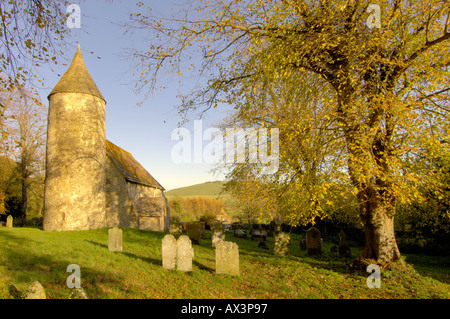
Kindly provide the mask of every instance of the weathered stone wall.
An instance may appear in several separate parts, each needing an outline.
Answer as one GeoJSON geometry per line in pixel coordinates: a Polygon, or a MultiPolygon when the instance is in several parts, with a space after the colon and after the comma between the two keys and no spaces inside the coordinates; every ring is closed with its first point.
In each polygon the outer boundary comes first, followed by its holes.
{"type": "Polygon", "coordinates": [[[105,137],[105,102],[101,99],[90,94],[76,93],[56,93],[49,96],[49,103],[45,190],[44,201],[45,208],[43,230],[82,230],[106,227],[105,220],[105,164],[106,160],[105,137]]]}
{"type": "MultiPolygon", "coordinates": [[[[163,198],[163,193],[161,189],[156,188],[134,183],[127,182],[127,188],[130,198],[133,202],[135,207],[136,207],[140,198],[145,197],[150,197],[163,198]]],[[[167,216],[168,212],[165,206],[162,211],[160,216],[143,216],[138,214],[139,218],[139,229],[145,230],[160,231],[168,230],[169,225],[168,224],[166,216],[167,216]]]]}
{"type": "Polygon", "coordinates": [[[164,225],[163,218],[161,217],[156,217],[140,216],[139,219],[139,229],[143,230],[160,231],[164,231],[164,225]]]}
{"type": "Polygon", "coordinates": [[[128,192],[130,196],[131,199],[136,203],[139,198],[140,197],[161,197],[162,195],[162,190],[153,187],[149,187],[141,184],[133,183],[128,182],[127,185],[128,192]]]}
{"type": "Polygon", "coordinates": [[[117,169],[112,161],[107,156],[106,165],[106,184],[105,188],[106,194],[106,221],[107,227],[117,227],[138,228],[138,219],[137,212],[135,211],[133,203],[128,194],[127,186],[127,182],[121,173],[117,169]]]}
{"type": "Polygon", "coordinates": [[[106,185],[105,189],[106,193],[106,221],[107,227],[120,227],[135,228],[144,230],[163,231],[168,228],[167,217],[167,209],[165,208],[156,216],[145,216],[138,214],[139,201],[143,198],[163,198],[162,190],[156,188],[129,182],[123,176],[117,169],[111,160],[107,157],[106,164],[106,185]]]}

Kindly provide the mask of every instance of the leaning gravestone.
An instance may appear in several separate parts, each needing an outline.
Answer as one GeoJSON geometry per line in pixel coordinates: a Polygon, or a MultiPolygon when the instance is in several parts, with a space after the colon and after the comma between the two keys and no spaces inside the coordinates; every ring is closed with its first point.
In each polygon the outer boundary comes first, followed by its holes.
{"type": "Polygon", "coordinates": [[[194,256],[194,251],[192,247],[192,243],[188,236],[184,235],[183,235],[178,238],[177,243],[177,270],[183,271],[186,272],[191,272],[192,270],[192,260],[194,256]]]}
{"type": "Polygon", "coordinates": [[[8,215],[6,223],[6,227],[12,228],[13,226],[13,217],[10,215],[8,215]]]}
{"type": "Polygon", "coordinates": [[[225,241],[225,230],[221,227],[216,227],[211,230],[212,232],[212,245],[213,247],[217,247],[218,243],[225,241]]]}
{"type": "Polygon", "coordinates": [[[289,248],[290,238],[288,234],[281,232],[280,232],[275,236],[274,254],[277,255],[281,256],[285,256],[289,255],[289,248]]]}
{"type": "Polygon", "coordinates": [[[186,229],[186,233],[190,240],[195,244],[199,244],[199,243],[201,236],[201,224],[198,222],[193,222],[188,224],[186,229]]]}
{"type": "Polygon", "coordinates": [[[108,234],[108,250],[112,252],[121,251],[122,251],[122,230],[116,227],[114,227],[109,229],[108,234]]]}
{"type": "Polygon", "coordinates": [[[312,255],[321,255],[322,251],[322,244],[321,235],[320,231],[316,228],[312,227],[306,231],[306,244],[307,254],[312,255]]]}
{"type": "Polygon", "coordinates": [[[162,241],[162,264],[164,269],[171,270],[175,269],[177,256],[177,242],[175,238],[172,234],[168,234],[166,235],[165,235],[162,241]]]}
{"type": "Polygon", "coordinates": [[[237,244],[233,242],[223,241],[217,244],[215,252],[216,266],[216,274],[227,274],[237,276],[239,276],[240,272],[239,265],[239,248],[237,244]]]}
{"type": "Polygon", "coordinates": [[[37,281],[34,281],[28,289],[25,299],[46,299],[46,296],[45,291],[41,284],[37,281]]]}
{"type": "Polygon", "coordinates": [[[341,258],[347,258],[351,257],[351,250],[349,245],[347,244],[346,239],[345,233],[341,230],[341,231],[339,235],[340,241],[337,249],[338,251],[338,256],[341,258]]]}

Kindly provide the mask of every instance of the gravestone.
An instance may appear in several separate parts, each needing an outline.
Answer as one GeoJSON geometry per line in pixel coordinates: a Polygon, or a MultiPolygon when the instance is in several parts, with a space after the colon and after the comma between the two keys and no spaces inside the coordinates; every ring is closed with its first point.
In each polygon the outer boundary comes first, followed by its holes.
{"type": "Polygon", "coordinates": [[[211,235],[212,239],[212,245],[213,247],[217,247],[217,244],[223,241],[225,241],[225,230],[221,227],[217,227],[210,230],[212,231],[211,235]]]}
{"type": "Polygon", "coordinates": [[[79,287],[81,288],[73,288],[72,291],[69,296],[68,299],[89,299],[86,293],[83,288],[79,287]]]}
{"type": "Polygon", "coordinates": [[[225,241],[221,241],[223,242],[218,243],[216,247],[215,253],[216,265],[216,274],[227,274],[237,276],[239,276],[240,272],[239,265],[239,248],[237,244],[233,242],[225,241]]]}
{"type": "Polygon", "coordinates": [[[223,229],[222,224],[220,221],[214,220],[216,221],[214,221],[209,224],[211,235],[212,237],[213,232],[217,229],[223,229]]]}
{"type": "Polygon", "coordinates": [[[122,251],[122,230],[116,227],[115,227],[108,229],[108,250],[112,252],[122,251]]]}
{"type": "Polygon", "coordinates": [[[201,224],[198,222],[192,222],[187,225],[186,232],[187,235],[194,245],[195,244],[199,244],[199,243],[201,236],[201,224]]]}
{"type": "Polygon", "coordinates": [[[267,231],[262,229],[252,229],[251,233],[251,237],[253,241],[258,241],[265,240],[267,236],[267,231]]]}
{"type": "Polygon", "coordinates": [[[306,250],[306,239],[301,239],[299,241],[301,251],[302,250],[306,250]]]}
{"type": "Polygon", "coordinates": [[[192,245],[192,243],[188,236],[184,235],[182,235],[178,238],[177,243],[177,270],[183,271],[186,272],[191,272],[192,270],[192,260],[194,256],[194,251],[192,245]]]}
{"type": "Polygon", "coordinates": [[[222,223],[218,220],[217,219],[209,223],[210,229],[212,229],[216,227],[222,227],[222,223]]]}
{"type": "Polygon", "coordinates": [[[46,299],[46,296],[45,291],[43,287],[38,281],[34,281],[30,286],[28,289],[25,299],[46,299]]]}
{"type": "Polygon", "coordinates": [[[241,238],[247,238],[247,235],[245,231],[241,229],[238,229],[234,231],[234,237],[241,238]]]}
{"type": "Polygon", "coordinates": [[[341,258],[347,258],[351,257],[351,251],[350,247],[347,243],[346,240],[346,236],[342,229],[339,235],[340,241],[338,247],[338,256],[341,258]]]}
{"type": "Polygon", "coordinates": [[[172,234],[168,234],[166,235],[165,235],[162,241],[162,264],[164,269],[171,270],[175,269],[177,256],[177,242],[175,238],[172,234]]]}
{"type": "Polygon", "coordinates": [[[169,233],[175,235],[177,235],[181,233],[180,226],[179,224],[170,224],[169,227],[169,233]]]}
{"type": "Polygon", "coordinates": [[[281,232],[280,232],[275,236],[274,254],[277,255],[281,256],[285,256],[289,255],[289,250],[290,238],[288,234],[281,232]]]}
{"type": "Polygon", "coordinates": [[[321,235],[320,231],[316,228],[312,227],[306,231],[306,242],[307,254],[312,255],[321,255],[322,251],[322,244],[321,235]]]}
{"type": "Polygon", "coordinates": [[[13,226],[13,217],[10,215],[7,216],[6,227],[12,228],[13,226]]]}

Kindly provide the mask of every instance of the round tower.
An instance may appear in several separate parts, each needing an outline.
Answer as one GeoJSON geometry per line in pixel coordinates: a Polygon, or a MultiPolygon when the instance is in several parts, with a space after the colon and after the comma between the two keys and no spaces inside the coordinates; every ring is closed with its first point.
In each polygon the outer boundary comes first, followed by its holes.
{"type": "Polygon", "coordinates": [[[86,68],[79,46],[69,68],[48,96],[49,104],[46,157],[46,171],[44,191],[44,215],[43,230],[82,230],[106,227],[105,222],[105,165],[106,161],[105,118],[105,101],[86,68]]]}

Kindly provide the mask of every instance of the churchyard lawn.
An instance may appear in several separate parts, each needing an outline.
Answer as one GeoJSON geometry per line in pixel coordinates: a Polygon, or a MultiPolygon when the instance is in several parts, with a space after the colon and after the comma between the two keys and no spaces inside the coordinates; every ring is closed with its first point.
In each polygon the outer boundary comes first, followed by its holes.
{"type": "MultiPolygon", "coordinates": [[[[408,265],[406,270],[381,270],[381,288],[368,288],[367,279],[370,273],[349,269],[352,259],[342,260],[329,250],[333,244],[324,241],[323,254],[319,256],[308,256],[305,250],[300,250],[298,234],[291,234],[290,254],[286,256],[273,255],[274,237],[269,237],[266,242],[269,249],[258,248],[258,243],[249,239],[234,238],[232,232],[227,231],[225,240],[235,242],[239,247],[240,271],[239,277],[215,273],[215,256],[208,230],[206,234],[207,239],[201,239],[199,245],[194,245],[193,271],[187,273],[176,270],[169,271],[162,267],[162,239],[166,233],[152,232],[123,228],[123,249],[119,252],[108,251],[108,229],[84,231],[45,232],[37,228],[12,228],[0,227],[0,299],[23,298],[28,287],[34,281],[40,281],[49,299],[67,299],[72,290],[67,285],[67,278],[72,274],[66,270],[69,265],[74,264],[80,267],[81,285],[90,299],[141,298],[231,298],[380,298],[450,298],[450,257],[436,257],[406,254],[402,255],[408,265]]],[[[358,256],[360,252],[357,247],[352,247],[352,258],[358,256]]]]}

